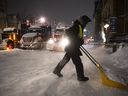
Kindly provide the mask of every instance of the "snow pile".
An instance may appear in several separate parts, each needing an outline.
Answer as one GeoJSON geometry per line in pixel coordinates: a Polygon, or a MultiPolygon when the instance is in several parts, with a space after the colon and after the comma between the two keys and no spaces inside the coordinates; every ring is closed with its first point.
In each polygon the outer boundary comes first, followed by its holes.
{"type": "Polygon", "coordinates": [[[126,46],[122,48],[121,46],[117,51],[113,53],[111,48],[106,48],[103,46],[95,47],[91,49],[85,46],[86,49],[90,51],[89,52],[96,60],[100,65],[104,68],[105,72],[108,76],[110,78],[113,80],[121,82],[125,84],[128,84],[128,62],[127,64],[128,60],[128,56],[127,51],[128,53],[128,47],[126,47],[126,46]]]}
{"type": "MultiPolygon", "coordinates": [[[[113,63],[114,66],[118,68],[124,69],[128,69],[128,62],[127,64],[128,60],[128,56],[127,51],[128,53],[128,47],[122,47],[124,48],[120,47],[116,52],[112,53],[112,49],[110,48],[106,48],[102,46],[98,47],[93,49],[93,46],[91,52],[89,48],[90,53],[89,51],[89,53],[93,56],[94,56],[95,59],[102,63],[102,62],[105,63],[111,63],[109,64],[113,63]]],[[[87,48],[88,50],[88,47],[87,48]]]]}
{"type": "Polygon", "coordinates": [[[115,67],[119,70],[117,70],[118,72],[117,73],[117,77],[123,82],[128,85],[128,70],[127,72],[128,68],[128,56],[127,51],[128,53],[128,47],[121,48],[121,46],[115,53],[111,54],[113,62],[115,63],[113,63],[114,67],[115,67]]]}
{"type": "Polygon", "coordinates": [[[128,56],[127,51],[128,53],[128,47],[121,48],[121,46],[116,52],[111,55],[112,57],[113,55],[113,60],[117,63],[113,64],[118,67],[123,69],[127,69],[128,67],[128,56]]]}

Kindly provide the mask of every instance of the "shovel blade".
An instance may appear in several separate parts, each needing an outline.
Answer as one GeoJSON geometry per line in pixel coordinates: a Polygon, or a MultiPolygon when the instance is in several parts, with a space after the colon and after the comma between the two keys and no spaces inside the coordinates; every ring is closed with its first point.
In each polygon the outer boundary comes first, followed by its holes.
{"type": "Polygon", "coordinates": [[[110,80],[106,74],[104,73],[105,72],[99,69],[101,77],[102,83],[103,84],[107,86],[116,88],[121,89],[128,89],[128,86],[125,85],[121,83],[116,81],[110,80]]]}

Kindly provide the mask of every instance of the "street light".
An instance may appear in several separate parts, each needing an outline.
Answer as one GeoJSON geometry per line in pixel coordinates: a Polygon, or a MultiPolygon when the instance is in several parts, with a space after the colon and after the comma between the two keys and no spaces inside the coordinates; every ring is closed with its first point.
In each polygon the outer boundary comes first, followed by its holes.
{"type": "Polygon", "coordinates": [[[41,17],[39,20],[41,24],[42,22],[42,24],[45,23],[46,20],[45,17],[41,17]]]}
{"type": "Polygon", "coordinates": [[[109,26],[109,24],[105,24],[104,27],[106,30],[109,26]]]}

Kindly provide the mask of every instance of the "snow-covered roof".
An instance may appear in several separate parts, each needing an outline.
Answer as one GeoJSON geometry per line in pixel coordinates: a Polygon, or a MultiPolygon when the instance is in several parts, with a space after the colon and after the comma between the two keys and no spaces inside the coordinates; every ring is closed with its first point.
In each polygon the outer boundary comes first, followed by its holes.
{"type": "Polygon", "coordinates": [[[27,33],[22,36],[23,37],[33,37],[37,35],[37,33],[27,33]]]}
{"type": "Polygon", "coordinates": [[[33,26],[29,27],[29,29],[38,28],[42,28],[40,26],[36,25],[31,25],[33,26]]]}
{"type": "Polygon", "coordinates": [[[14,31],[15,27],[6,27],[8,28],[4,28],[3,31],[14,31]]]}

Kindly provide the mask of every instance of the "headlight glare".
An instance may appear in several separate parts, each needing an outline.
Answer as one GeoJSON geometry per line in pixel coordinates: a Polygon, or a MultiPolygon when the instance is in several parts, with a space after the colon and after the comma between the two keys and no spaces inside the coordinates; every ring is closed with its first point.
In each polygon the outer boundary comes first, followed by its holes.
{"type": "Polygon", "coordinates": [[[69,46],[69,42],[68,38],[63,38],[60,43],[61,46],[66,47],[68,44],[69,46]]]}
{"type": "Polygon", "coordinates": [[[53,44],[54,42],[54,40],[50,38],[47,43],[49,44],[53,44]]]}

